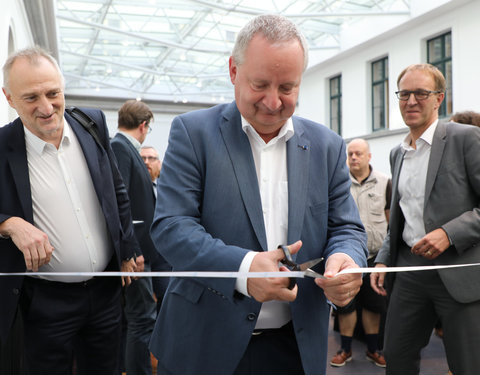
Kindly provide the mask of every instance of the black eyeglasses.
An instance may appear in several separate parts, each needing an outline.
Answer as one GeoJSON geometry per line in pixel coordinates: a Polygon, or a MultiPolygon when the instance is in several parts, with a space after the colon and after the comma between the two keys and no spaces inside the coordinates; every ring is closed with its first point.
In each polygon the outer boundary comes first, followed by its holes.
{"type": "Polygon", "coordinates": [[[159,159],[158,157],[152,156],[142,156],[143,161],[153,162],[159,159]]]}
{"type": "Polygon", "coordinates": [[[147,124],[146,126],[147,128],[147,134],[151,133],[152,129],[152,127],[151,126],[147,124]]]}
{"type": "Polygon", "coordinates": [[[424,100],[428,98],[431,94],[437,94],[443,92],[439,90],[435,91],[427,90],[420,90],[412,91],[406,90],[396,91],[395,93],[398,99],[402,101],[406,101],[409,100],[411,94],[413,94],[416,100],[424,100]]]}

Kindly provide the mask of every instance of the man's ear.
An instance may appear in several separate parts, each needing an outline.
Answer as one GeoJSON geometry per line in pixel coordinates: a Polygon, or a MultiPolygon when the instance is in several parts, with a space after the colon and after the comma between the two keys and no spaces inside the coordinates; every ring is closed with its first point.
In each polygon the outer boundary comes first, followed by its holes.
{"type": "Polygon", "coordinates": [[[15,107],[12,101],[11,95],[7,90],[7,89],[3,87],[2,90],[6,98],[6,99],[11,107],[15,109],[15,107]]]}
{"type": "Polygon", "coordinates": [[[230,77],[232,84],[235,84],[235,81],[237,73],[237,67],[234,61],[233,56],[230,56],[229,61],[229,71],[230,77]]]}
{"type": "Polygon", "coordinates": [[[441,105],[445,97],[445,93],[441,92],[443,93],[439,93],[437,99],[437,105],[438,105],[437,107],[438,109],[441,105]]]}

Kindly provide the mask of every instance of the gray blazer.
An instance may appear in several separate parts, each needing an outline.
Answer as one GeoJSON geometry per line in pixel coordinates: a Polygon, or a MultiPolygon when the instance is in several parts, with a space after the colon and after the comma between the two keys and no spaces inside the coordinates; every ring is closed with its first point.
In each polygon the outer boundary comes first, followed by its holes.
{"type": "MultiPolygon", "coordinates": [[[[456,264],[480,262],[480,128],[451,122],[449,123],[439,122],[434,134],[426,181],[424,211],[424,222],[426,234],[438,228],[443,228],[450,238],[452,245],[441,255],[434,260],[434,264],[456,264]]],[[[404,218],[399,205],[398,183],[404,152],[401,147],[398,146],[391,151],[390,160],[392,175],[392,196],[389,231],[375,262],[390,266],[396,266],[399,244],[402,239],[404,218]]],[[[459,302],[466,303],[480,299],[480,271],[478,267],[468,267],[439,270],[439,274],[451,296],[459,302]]],[[[387,287],[391,287],[394,279],[393,274],[389,274],[387,287]]]]}

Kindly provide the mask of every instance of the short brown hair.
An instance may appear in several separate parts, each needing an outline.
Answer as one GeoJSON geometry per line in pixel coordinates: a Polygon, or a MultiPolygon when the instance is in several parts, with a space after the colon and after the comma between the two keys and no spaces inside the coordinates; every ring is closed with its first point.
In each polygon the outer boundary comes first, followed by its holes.
{"type": "Polygon", "coordinates": [[[397,82],[397,87],[399,87],[400,81],[407,72],[415,70],[422,70],[426,72],[431,75],[434,80],[435,86],[436,91],[446,92],[446,82],[443,74],[438,68],[430,64],[426,63],[424,64],[414,64],[410,65],[403,70],[398,77],[397,82]]]}
{"type": "Polygon", "coordinates": [[[127,100],[118,111],[118,128],[121,128],[129,130],[135,129],[139,127],[141,123],[145,121],[147,126],[153,119],[153,115],[152,111],[149,106],[139,100],[131,100],[127,100]]]}
{"type": "Polygon", "coordinates": [[[452,116],[450,120],[458,123],[474,125],[475,126],[480,127],[480,113],[479,113],[472,111],[466,111],[462,112],[458,112],[453,115],[452,116]]]}
{"type": "Polygon", "coordinates": [[[135,100],[127,100],[118,111],[118,128],[121,128],[129,130],[135,129],[139,127],[141,123],[145,121],[147,126],[153,119],[153,114],[150,108],[143,102],[135,100]]]}

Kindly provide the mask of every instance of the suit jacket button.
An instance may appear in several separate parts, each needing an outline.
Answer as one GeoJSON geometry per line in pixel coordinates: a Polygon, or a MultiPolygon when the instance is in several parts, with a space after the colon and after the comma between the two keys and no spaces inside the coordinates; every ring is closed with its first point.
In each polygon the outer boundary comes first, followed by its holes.
{"type": "Polygon", "coordinates": [[[250,313],[247,315],[247,319],[250,321],[254,321],[256,317],[256,314],[254,313],[250,313]]]}
{"type": "Polygon", "coordinates": [[[19,293],[19,289],[17,288],[13,288],[12,292],[14,293],[12,294],[18,295],[19,293]]]}

